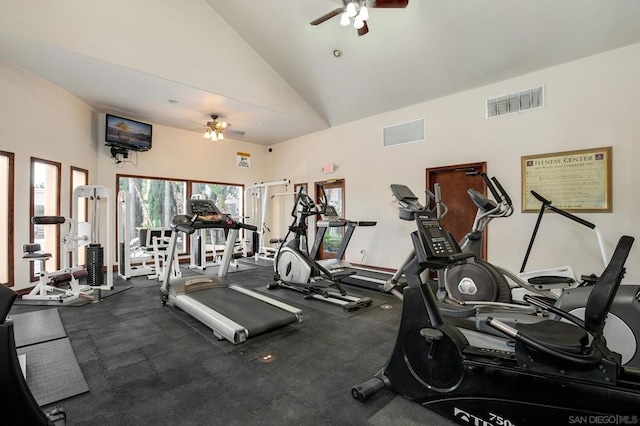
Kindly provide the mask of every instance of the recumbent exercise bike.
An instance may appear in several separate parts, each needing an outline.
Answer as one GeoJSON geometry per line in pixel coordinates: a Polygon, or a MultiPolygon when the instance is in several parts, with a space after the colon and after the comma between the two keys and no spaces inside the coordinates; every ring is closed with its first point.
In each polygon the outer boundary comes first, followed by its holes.
{"type": "Polygon", "coordinates": [[[411,235],[415,255],[405,269],[408,285],[404,292],[402,317],[394,350],[384,367],[370,380],[352,388],[351,393],[354,398],[365,401],[384,388],[392,390],[461,424],[559,424],[574,423],[597,416],[635,422],[640,421],[640,370],[621,366],[621,357],[607,348],[602,332],[607,314],[624,274],[624,265],[634,240],[628,236],[621,237],[609,264],[595,285],[586,306],[586,319],[582,321],[531,296],[527,297],[531,302],[573,322],[547,321],[510,327],[492,318],[487,319],[488,324],[515,341],[516,353],[471,346],[461,331],[442,317],[431,288],[420,277],[426,269],[438,270],[463,262],[473,254],[462,252],[454,239],[443,229],[433,214],[424,209],[404,213],[414,216],[417,228],[411,235]]]}

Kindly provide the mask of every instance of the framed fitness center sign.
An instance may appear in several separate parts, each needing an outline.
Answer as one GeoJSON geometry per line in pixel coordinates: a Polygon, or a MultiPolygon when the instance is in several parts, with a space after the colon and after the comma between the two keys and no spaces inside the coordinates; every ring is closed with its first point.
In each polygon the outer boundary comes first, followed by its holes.
{"type": "Polygon", "coordinates": [[[611,187],[611,147],[598,148],[525,156],[521,157],[522,183],[522,212],[537,212],[540,208],[540,202],[531,193],[532,189],[546,199],[552,201],[554,206],[563,210],[581,212],[612,212],[611,187]]]}

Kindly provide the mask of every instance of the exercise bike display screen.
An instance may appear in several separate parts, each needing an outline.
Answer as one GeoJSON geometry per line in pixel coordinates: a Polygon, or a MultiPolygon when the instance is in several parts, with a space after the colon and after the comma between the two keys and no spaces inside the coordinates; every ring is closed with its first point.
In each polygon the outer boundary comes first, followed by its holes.
{"type": "Polygon", "coordinates": [[[437,220],[422,218],[417,218],[418,228],[426,244],[425,246],[427,257],[449,257],[450,255],[458,253],[456,246],[453,242],[450,235],[442,228],[437,220]]]}

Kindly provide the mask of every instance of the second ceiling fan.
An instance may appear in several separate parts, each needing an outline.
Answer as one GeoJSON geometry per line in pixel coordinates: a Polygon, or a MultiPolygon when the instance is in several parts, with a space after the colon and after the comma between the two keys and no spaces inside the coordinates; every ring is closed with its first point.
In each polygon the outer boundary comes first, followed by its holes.
{"type": "Polygon", "coordinates": [[[368,12],[368,8],[406,8],[409,0],[343,0],[343,7],[335,9],[311,22],[311,25],[318,25],[338,15],[341,15],[340,25],[347,26],[351,24],[351,18],[353,18],[353,23],[358,32],[359,36],[367,34],[369,30],[366,21],[369,17],[368,12]]]}
{"type": "Polygon", "coordinates": [[[234,134],[239,136],[243,136],[246,132],[239,130],[232,130],[227,127],[231,125],[224,121],[218,121],[219,116],[215,114],[210,115],[212,121],[206,122],[206,130],[204,136],[207,139],[216,140],[220,140],[224,139],[223,133],[227,133],[234,134]]]}

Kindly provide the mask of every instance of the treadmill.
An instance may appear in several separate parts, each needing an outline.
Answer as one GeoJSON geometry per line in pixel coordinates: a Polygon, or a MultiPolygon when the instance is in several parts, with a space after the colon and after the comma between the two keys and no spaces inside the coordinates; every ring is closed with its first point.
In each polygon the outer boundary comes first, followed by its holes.
{"type": "Polygon", "coordinates": [[[374,226],[378,223],[374,221],[350,221],[339,216],[334,206],[328,205],[325,212],[320,220],[315,224],[318,228],[310,256],[329,271],[340,275],[345,274],[338,279],[339,282],[380,291],[385,291],[385,284],[393,277],[392,273],[366,268],[354,266],[343,259],[348,245],[355,229],[361,226],[374,226]],[[332,259],[317,260],[320,245],[328,228],[333,227],[347,227],[344,236],[336,252],[336,257],[332,259]]]}
{"type": "Polygon", "coordinates": [[[212,200],[187,200],[187,214],[174,217],[171,226],[173,230],[168,251],[168,264],[172,263],[176,250],[179,233],[191,234],[200,229],[218,228],[229,230],[224,252],[217,276],[194,276],[170,280],[170,274],[165,274],[161,287],[161,298],[163,305],[169,303],[189,314],[210,328],[218,339],[225,339],[234,344],[244,343],[248,338],[291,324],[302,322],[302,311],[272,298],[232,284],[226,277],[233,254],[234,245],[241,228],[255,231],[256,227],[233,220],[230,216],[221,213],[212,200]]]}

